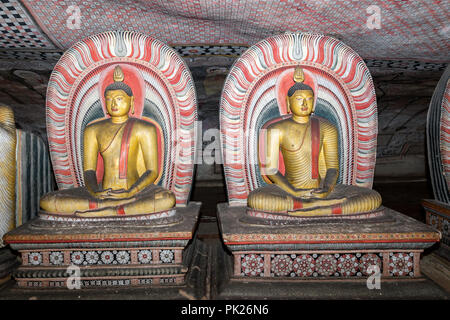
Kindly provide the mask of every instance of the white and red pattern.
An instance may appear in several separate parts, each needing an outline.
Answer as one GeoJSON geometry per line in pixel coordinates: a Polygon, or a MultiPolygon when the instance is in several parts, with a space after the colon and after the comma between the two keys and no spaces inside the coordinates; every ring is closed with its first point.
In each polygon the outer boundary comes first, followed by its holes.
{"type": "Polygon", "coordinates": [[[403,253],[391,253],[390,255],[389,266],[389,272],[394,276],[412,276],[413,274],[413,269],[414,265],[413,258],[413,254],[403,253]]]}
{"type": "Polygon", "coordinates": [[[441,106],[440,131],[440,151],[442,167],[442,172],[446,181],[447,185],[447,189],[450,193],[450,79],[448,79],[441,106]]]}
{"type": "Polygon", "coordinates": [[[28,255],[28,260],[29,264],[34,265],[40,265],[42,262],[43,258],[41,253],[35,252],[33,252],[28,255]]]}
{"type": "Polygon", "coordinates": [[[101,253],[101,261],[105,264],[111,264],[115,261],[113,252],[109,251],[105,251],[101,253]]]}
{"type": "Polygon", "coordinates": [[[264,274],[264,260],[262,256],[257,254],[249,254],[247,255],[243,255],[241,262],[241,268],[243,275],[248,276],[263,276],[264,274]]]}
{"type": "Polygon", "coordinates": [[[163,263],[173,263],[174,261],[174,251],[172,250],[167,249],[165,250],[161,250],[160,253],[160,261],[163,263]]]}
{"type": "Polygon", "coordinates": [[[364,254],[360,259],[359,269],[361,270],[362,274],[367,275],[369,275],[368,270],[369,267],[374,265],[378,266],[381,271],[382,267],[382,263],[380,258],[377,254],[369,253],[368,254],[364,254]]]}
{"type": "Polygon", "coordinates": [[[274,275],[277,276],[281,277],[290,275],[293,270],[293,262],[291,257],[287,255],[277,255],[273,257],[272,256],[271,266],[271,270],[274,275]]]}
{"type": "Polygon", "coordinates": [[[99,260],[99,256],[98,252],[94,251],[88,251],[85,256],[85,258],[87,263],[92,265],[93,264],[97,264],[99,260]]]}
{"type": "Polygon", "coordinates": [[[176,197],[177,205],[183,205],[187,203],[192,183],[196,145],[195,127],[197,118],[196,97],[194,85],[191,75],[185,63],[172,48],[153,38],[138,33],[117,31],[119,32],[108,32],[92,36],[76,44],[66,51],[53,70],[48,84],[47,99],[47,130],[51,157],[56,179],[60,190],[84,185],[81,151],[82,145],[83,122],[89,109],[95,104],[101,102],[102,96],[99,83],[103,71],[118,63],[133,70],[143,81],[143,100],[153,102],[158,109],[164,122],[158,124],[165,130],[164,145],[165,158],[162,167],[161,185],[173,191],[176,197]]]}
{"type": "Polygon", "coordinates": [[[138,253],[138,262],[142,264],[146,264],[151,262],[152,260],[152,252],[149,250],[140,250],[138,253]]]}
{"type": "Polygon", "coordinates": [[[127,251],[121,250],[123,251],[118,251],[116,255],[116,259],[119,264],[125,264],[129,263],[130,259],[130,255],[127,251]]]}
{"type": "MultiPolygon", "coordinates": [[[[319,87],[316,95],[331,114],[335,114],[340,128],[340,157],[342,158],[340,172],[341,183],[368,187],[372,186],[376,154],[377,122],[377,109],[375,91],[369,71],[363,61],[356,52],[342,42],[330,37],[316,34],[288,33],[268,38],[251,47],[235,62],[225,82],[220,105],[220,118],[222,153],[229,203],[233,205],[245,205],[249,192],[262,186],[259,172],[256,167],[258,160],[258,137],[257,122],[262,110],[277,97],[276,89],[276,80],[281,73],[300,65],[315,76],[319,87]]],[[[280,110],[282,116],[284,111],[280,110]]]]}
{"type": "Polygon", "coordinates": [[[359,265],[358,260],[356,256],[351,254],[343,254],[338,258],[337,271],[343,276],[351,276],[355,275],[358,271],[359,269],[359,265]]]}
{"type": "Polygon", "coordinates": [[[76,251],[71,254],[71,260],[73,264],[77,265],[81,265],[85,261],[84,254],[80,251],[76,251]]]}
{"type": "Polygon", "coordinates": [[[293,259],[293,270],[296,275],[300,277],[309,277],[313,275],[315,268],[316,263],[314,258],[311,255],[306,254],[300,255],[299,255],[293,259]]]}
{"type": "Polygon", "coordinates": [[[383,273],[383,268],[388,268],[389,272],[389,276],[393,277],[407,276],[411,277],[419,275],[419,270],[415,270],[414,260],[416,256],[411,252],[368,252],[350,253],[342,252],[328,253],[312,252],[308,253],[304,252],[284,252],[278,254],[274,252],[270,254],[269,264],[270,274],[266,274],[265,265],[267,262],[264,257],[269,252],[244,253],[239,253],[235,255],[235,259],[239,259],[240,267],[239,272],[234,276],[243,277],[270,277],[274,278],[285,277],[289,277],[289,279],[303,279],[308,278],[315,279],[322,277],[345,278],[359,278],[369,275],[368,270],[369,266],[377,266],[384,277],[388,274],[383,273]],[[389,265],[384,266],[382,259],[383,255],[389,256],[390,260],[389,265]]]}
{"type": "Polygon", "coordinates": [[[64,257],[62,253],[63,252],[57,251],[55,252],[51,252],[49,255],[49,260],[52,265],[62,265],[64,262],[64,257]]]}
{"type": "Polygon", "coordinates": [[[336,258],[332,255],[328,254],[324,255],[320,255],[316,260],[316,271],[319,275],[324,276],[330,276],[334,275],[337,269],[337,262],[336,258]]]}
{"type": "Polygon", "coordinates": [[[378,58],[419,58],[426,61],[432,60],[448,62],[448,22],[449,2],[444,0],[422,1],[379,0],[340,1],[320,0],[311,1],[279,0],[256,1],[252,0],[237,0],[229,1],[217,0],[141,1],[123,0],[119,1],[49,0],[45,1],[21,0],[20,2],[29,10],[37,24],[41,26],[58,46],[66,48],[88,35],[119,28],[123,30],[133,30],[150,34],[169,44],[191,44],[194,49],[196,44],[243,44],[250,45],[271,35],[288,31],[301,31],[338,35],[340,39],[354,48],[365,57],[378,58]],[[81,29],[68,29],[67,24],[71,14],[66,11],[72,5],[79,7],[81,18],[81,29]],[[368,13],[368,9],[375,6],[381,11],[381,29],[370,29],[367,23],[373,12],[368,13]]]}
{"type": "Polygon", "coordinates": [[[133,249],[126,248],[115,250],[106,249],[80,250],[68,250],[52,251],[48,252],[44,251],[40,252],[33,251],[29,252],[25,251],[21,253],[24,261],[24,265],[38,265],[47,266],[76,264],[82,266],[87,266],[107,264],[120,264],[124,265],[141,264],[169,264],[182,263],[181,253],[182,249],[179,249],[155,247],[150,249],[133,249]],[[65,262],[64,257],[67,254],[70,259],[69,262],[65,262]],[[47,254],[49,258],[47,262],[44,258],[47,254]],[[153,260],[156,255],[160,259],[153,260]]]}

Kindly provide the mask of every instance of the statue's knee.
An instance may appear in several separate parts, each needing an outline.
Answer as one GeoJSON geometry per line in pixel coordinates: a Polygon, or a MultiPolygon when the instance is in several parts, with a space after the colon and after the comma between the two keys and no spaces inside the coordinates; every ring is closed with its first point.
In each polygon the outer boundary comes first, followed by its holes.
{"type": "Polygon", "coordinates": [[[54,202],[55,202],[53,198],[55,197],[50,193],[49,193],[45,195],[40,199],[40,208],[47,212],[54,211],[55,207],[54,202]]]}
{"type": "Polygon", "coordinates": [[[155,197],[155,201],[157,201],[161,207],[166,208],[171,208],[175,206],[176,202],[176,198],[173,192],[169,191],[165,191],[161,193],[160,193],[155,197]]]}
{"type": "Polygon", "coordinates": [[[169,192],[168,200],[168,204],[170,207],[174,207],[176,204],[176,198],[174,193],[173,192],[169,192]]]}
{"type": "Polygon", "coordinates": [[[255,208],[257,206],[258,200],[258,193],[252,192],[251,191],[247,199],[247,206],[253,208],[255,208]]]}

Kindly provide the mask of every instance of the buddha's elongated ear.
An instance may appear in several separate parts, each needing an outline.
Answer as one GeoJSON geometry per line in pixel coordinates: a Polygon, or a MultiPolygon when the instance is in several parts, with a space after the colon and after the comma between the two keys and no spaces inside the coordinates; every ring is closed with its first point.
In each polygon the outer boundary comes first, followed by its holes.
{"type": "Polygon", "coordinates": [[[131,96],[130,100],[131,110],[131,114],[134,114],[135,110],[134,105],[134,96],[131,96]]]}
{"type": "Polygon", "coordinates": [[[316,104],[317,102],[315,98],[314,100],[315,94],[313,91],[313,103],[312,112],[310,113],[314,113],[315,112],[316,104]]]}
{"type": "Polygon", "coordinates": [[[288,115],[290,113],[291,113],[289,100],[289,96],[286,96],[286,105],[288,115]]]}

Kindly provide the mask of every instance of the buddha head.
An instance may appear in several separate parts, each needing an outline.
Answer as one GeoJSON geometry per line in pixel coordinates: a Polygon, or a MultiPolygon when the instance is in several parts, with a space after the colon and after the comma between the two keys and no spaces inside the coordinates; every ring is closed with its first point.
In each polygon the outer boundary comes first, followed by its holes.
{"type": "Polygon", "coordinates": [[[106,109],[108,113],[111,117],[119,117],[127,115],[131,107],[131,113],[134,114],[134,98],[133,93],[131,89],[128,85],[123,82],[124,78],[123,72],[120,66],[116,66],[114,70],[113,78],[114,82],[105,88],[105,99],[106,109]]]}
{"type": "Polygon", "coordinates": [[[294,74],[294,79],[295,83],[288,91],[286,99],[287,101],[287,109],[295,115],[300,116],[309,116],[314,110],[314,93],[312,88],[303,82],[304,80],[304,74],[302,68],[296,67],[294,74]]]}

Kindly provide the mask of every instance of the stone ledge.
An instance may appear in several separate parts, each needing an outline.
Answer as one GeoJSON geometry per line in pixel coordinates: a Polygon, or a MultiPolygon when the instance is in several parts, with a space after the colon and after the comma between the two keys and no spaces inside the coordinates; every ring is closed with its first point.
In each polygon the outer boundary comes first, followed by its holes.
{"type": "Polygon", "coordinates": [[[431,246],[441,238],[441,234],[431,227],[416,220],[386,207],[386,213],[395,221],[391,222],[382,222],[352,223],[352,221],[307,223],[293,226],[268,226],[243,224],[239,220],[245,215],[246,207],[230,206],[226,204],[218,204],[218,214],[219,224],[225,245],[232,251],[247,250],[325,250],[329,249],[336,250],[403,249],[413,249],[422,250],[431,246]]]}
{"type": "Polygon", "coordinates": [[[133,223],[122,224],[119,222],[109,223],[103,226],[96,223],[81,226],[76,224],[64,222],[50,222],[37,218],[15,229],[4,236],[4,241],[10,244],[11,247],[16,250],[30,249],[65,248],[87,248],[105,246],[107,247],[120,245],[131,246],[146,246],[150,245],[155,246],[185,246],[192,237],[196,225],[201,204],[197,202],[192,202],[186,207],[177,207],[177,214],[183,218],[181,222],[175,224],[162,226],[148,225],[143,221],[137,221],[133,223]]]}

